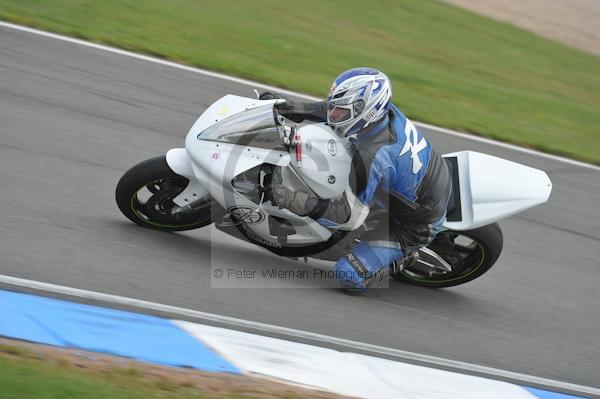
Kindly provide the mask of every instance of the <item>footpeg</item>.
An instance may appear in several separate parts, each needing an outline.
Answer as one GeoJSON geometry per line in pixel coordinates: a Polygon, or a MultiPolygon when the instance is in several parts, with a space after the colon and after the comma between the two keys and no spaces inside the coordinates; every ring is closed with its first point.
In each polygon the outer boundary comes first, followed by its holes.
{"type": "Polygon", "coordinates": [[[409,266],[415,262],[418,261],[419,257],[419,253],[420,252],[416,251],[411,252],[411,253],[392,263],[392,272],[395,274],[402,272],[407,266],[409,266]]]}

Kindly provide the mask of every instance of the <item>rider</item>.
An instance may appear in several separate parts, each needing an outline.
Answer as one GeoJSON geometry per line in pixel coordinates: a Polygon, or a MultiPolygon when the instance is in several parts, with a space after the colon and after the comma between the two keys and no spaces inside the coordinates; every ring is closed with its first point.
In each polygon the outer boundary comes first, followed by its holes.
{"type": "MultiPolygon", "coordinates": [[[[340,137],[350,137],[350,149],[352,156],[351,188],[361,201],[372,209],[385,208],[387,215],[385,222],[361,238],[361,243],[353,247],[348,254],[336,262],[336,273],[342,286],[352,290],[364,291],[379,273],[394,262],[401,265],[406,257],[413,256],[418,248],[429,245],[439,231],[444,220],[451,189],[451,182],[447,165],[416,128],[391,102],[391,82],[385,74],[373,68],[355,68],[344,72],[335,79],[325,102],[305,103],[288,100],[276,106],[281,114],[298,123],[304,120],[326,122],[340,137]]],[[[326,225],[346,223],[350,216],[350,206],[345,195],[338,199],[326,200],[311,197],[310,192],[292,191],[281,183],[273,186],[272,201],[281,208],[286,208],[299,215],[306,215],[326,225]]],[[[283,98],[279,94],[267,92],[261,95],[261,99],[283,98]]]]}

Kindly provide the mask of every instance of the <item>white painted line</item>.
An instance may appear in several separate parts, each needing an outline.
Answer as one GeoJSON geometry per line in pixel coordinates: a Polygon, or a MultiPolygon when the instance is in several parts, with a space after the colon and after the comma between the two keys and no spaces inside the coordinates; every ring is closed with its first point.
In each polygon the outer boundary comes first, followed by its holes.
{"type": "MultiPolygon", "coordinates": [[[[7,22],[0,21],[0,27],[8,28],[76,44],[101,50],[137,59],[183,70],[237,83],[247,85],[252,87],[275,91],[285,94],[302,98],[312,101],[319,101],[323,99],[312,96],[283,89],[257,82],[228,75],[172,62],[112,47],[69,37],[23,26],[7,22]]],[[[420,122],[414,122],[419,126],[442,133],[466,139],[480,142],[505,148],[519,152],[537,156],[580,167],[597,171],[600,171],[600,166],[595,165],[559,156],[545,153],[511,144],[501,142],[490,139],[472,135],[420,122]]]]}
{"type": "Polygon", "coordinates": [[[537,156],[580,167],[597,171],[600,171],[600,166],[595,165],[555,155],[542,152],[508,143],[466,133],[455,131],[445,128],[421,122],[415,122],[416,125],[441,133],[449,135],[500,147],[527,154],[537,156]]]}
{"type": "Polygon", "coordinates": [[[8,28],[26,32],[79,45],[109,52],[149,62],[179,69],[186,71],[246,85],[259,88],[276,91],[281,93],[304,98],[313,101],[321,101],[319,98],[279,88],[261,83],[216,72],[189,66],[132,52],[109,46],[102,45],[87,41],[49,32],[27,27],[3,21],[0,21],[0,27],[8,28]]]}
{"type": "Polygon", "coordinates": [[[335,345],[367,352],[373,355],[382,355],[407,360],[412,360],[424,364],[451,368],[456,371],[468,371],[491,377],[498,377],[535,385],[580,393],[600,396],[600,389],[534,376],[473,364],[390,348],[299,330],[199,311],[125,297],[19,278],[4,275],[0,275],[0,282],[10,286],[27,288],[49,293],[61,294],[79,298],[135,307],[141,310],[158,311],[180,316],[185,316],[200,320],[215,322],[230,326],[241,327],[272,334],[294,338],[305,339],[326,345],[335,345]]]}

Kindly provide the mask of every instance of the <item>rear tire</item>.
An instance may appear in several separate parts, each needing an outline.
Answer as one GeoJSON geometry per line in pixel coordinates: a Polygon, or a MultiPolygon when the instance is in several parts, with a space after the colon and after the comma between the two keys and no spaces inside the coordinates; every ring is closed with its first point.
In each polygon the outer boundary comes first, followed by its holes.
{"type": "Polygon", "coordinates": [[[134,166],[125,173],[118,182],[115,193],[118,206],[121,211],[128,219],[141,226],[163,231],[183,231],[202,227],[211,223],[211,204],[210,197],[205,199],[206,203],[203,207],[192,208],[185,211],[180,211],[178,206],[171,201],[189,185],[188,179],[173,172],[167,164],[165,156],[161,156],[144,161],[134,166]],[[146,194],[147,199],[142,199],[142,194],[146,194]]]}
{"type": "Polygon", "coordinates": [[[454,286],[466,283],[479,277],[485,273],[495,264],[501,253],[503,246],[503,235],[500,227],[496,222],[476,229],[465,231],[442,231],[428,248],[434,251],[454,267],[452,272],[429,275],[412,271],[410,265],[404,270],[392,275],[395,279],[420,286],[432,288],[441,288],[454,286]],[[470,247],[458,245],[455,240],[460,235],[472,240],[470,247]]]}

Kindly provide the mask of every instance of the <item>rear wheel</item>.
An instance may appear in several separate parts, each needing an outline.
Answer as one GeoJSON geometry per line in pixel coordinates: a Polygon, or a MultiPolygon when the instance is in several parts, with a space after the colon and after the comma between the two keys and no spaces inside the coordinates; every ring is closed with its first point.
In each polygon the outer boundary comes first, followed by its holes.
{"type": "Polygon", "coordinates": [[[162,231],[183,231],[202,227],[211,223],[211,209],[212,203],[210,195],[200,199],[190,206],[180,207],[172,200],[190,184],[188,179],[174,173],[168,165],[164,156],[145,161],[131,168],[122,176],[117,185],[116,192],[116,201],[122,213],[133,222],[139,225],[162,231]]]}
{"type": "Polygon", "coordinates": [[[431,245],[420,251],[419,258],[405,267],[402,271],[392,272],[392,276],[398,280],[425,287],[436,288],[448,287],[463,284],[479,277],[489,270],[497,260],[502,250],[503,242],[503,237],[500,227],[496,222],[476,229],[465,231],[444,231],[439,233],[431,245]]]}

